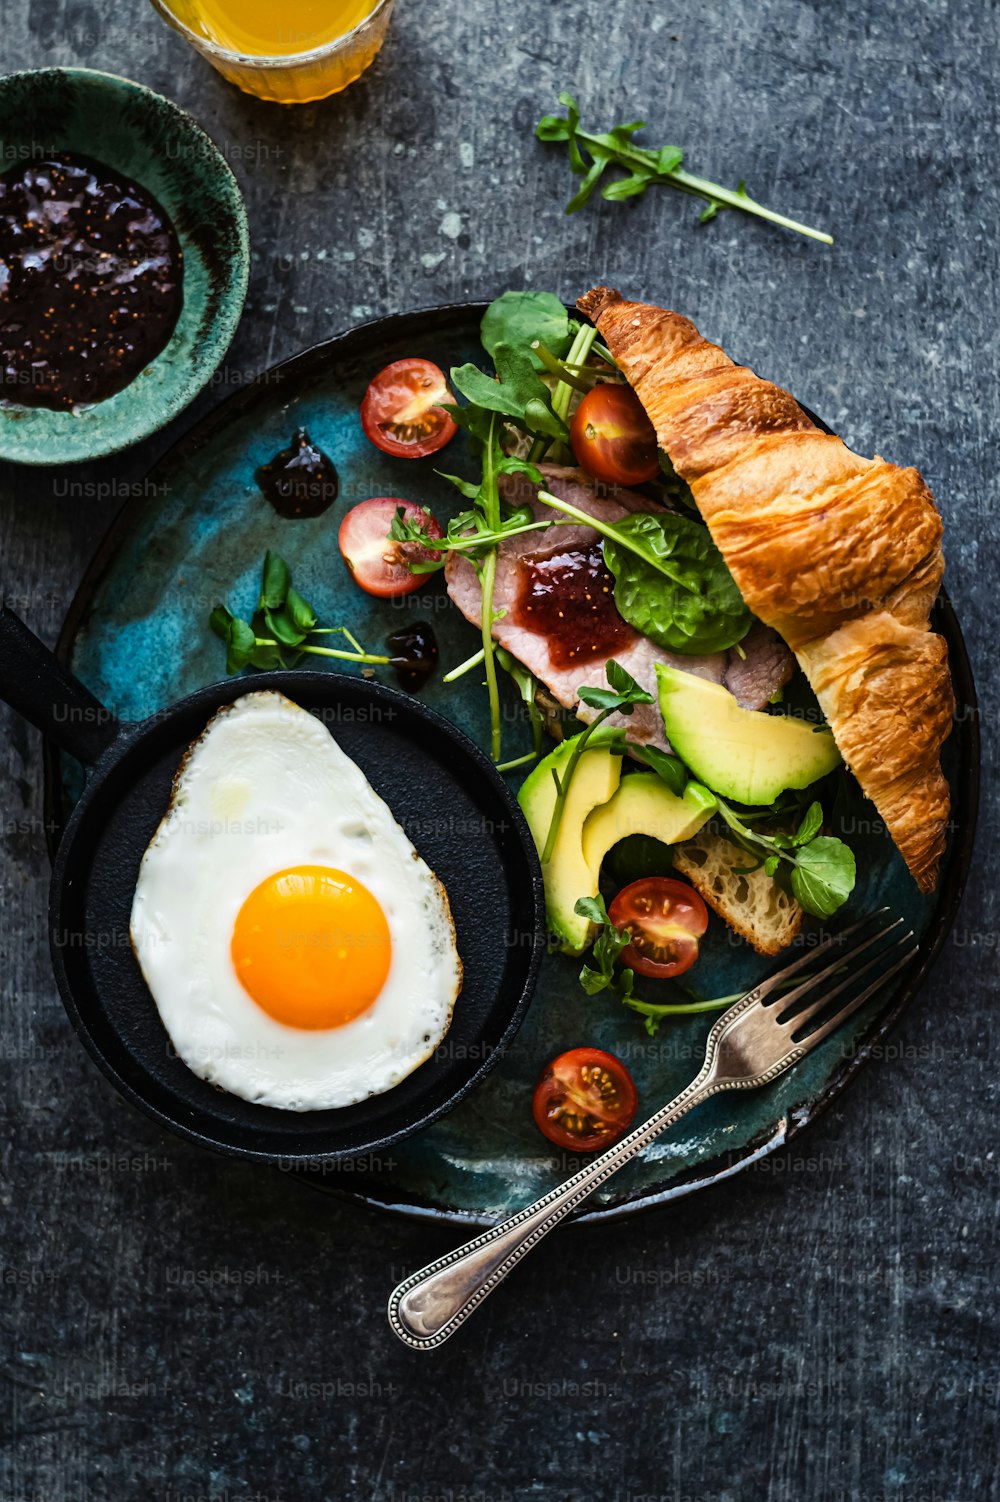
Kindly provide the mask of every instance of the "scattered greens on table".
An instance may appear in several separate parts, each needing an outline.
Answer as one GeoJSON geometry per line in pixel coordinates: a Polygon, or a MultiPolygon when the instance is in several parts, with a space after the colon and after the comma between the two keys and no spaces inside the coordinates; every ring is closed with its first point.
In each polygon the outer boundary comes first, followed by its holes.
{"type": "Polygon", "coordinates": [[[644,121],[618,125],[605,133],[594,134],[580,129],[579,105],[573,96],[565,91],[558,96],[567,114],[543,116],[535,129],[539,140],[567,144],[572,171],[583,180],[565,212],[573,213],[586,205],[608,166],[615,165],[626,174],[603,183],[602,196],[607,201],[619,201],[641,195],[650,185],[666,185],[702,199],[706,204],[699,217],[702,224],[714,218],[721,208],[738,209],[827,244],[833,244],[832,236],[766,208],[749,196],[741,179],[735,191],[690,173],[683,168],[683,148],[667,144],[656,150],[636,146],[633,136],[646,125],[644,121]]]}

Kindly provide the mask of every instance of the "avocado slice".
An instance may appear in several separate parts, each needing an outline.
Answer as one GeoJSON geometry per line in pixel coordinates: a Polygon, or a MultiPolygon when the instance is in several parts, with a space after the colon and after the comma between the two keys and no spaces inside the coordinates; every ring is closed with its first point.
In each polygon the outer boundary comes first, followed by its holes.
{"type": "Polygon", "coordinates": [[[673,749],[700,781],[722,796],[749,805],[770,805],[784,789],[804,789],[839,766],[841,759],[831,732],[798,718],[743,709],[725,687],[658,662],[656,666],[659,702],[666,732],[673,749]]]}
{"type": "Polygon", "coordinates": [[[718,807],[715,796],[696,782],[688,782],[682,798],[673,793],[654,771],[624,776],[610,801],[592,811],[584,823],[582,844],[584,860],[588,868],[599,871],[605,855],[618,842],[634,834],[645,834],[667,845],[691,838],[718,807]]]}
{"type": "MultiPolygon", "coordinates": [[[[599,864],[591,869],[583,853],[583,824],[594,808],[609,801],[619,785],[622,758],[600,744],[584,751],[573,774],[551,859],[542,866],[549,927],[566,953],[581,954],[591,939],[593,925],[574,911],[578,898],[598,895],[599,864]]],[[[578,736],[563,742],[537,764],[523,784],[517,797],[540,855],[547,839],[556,796],[553,771],[562,777],[578,736]]]]}

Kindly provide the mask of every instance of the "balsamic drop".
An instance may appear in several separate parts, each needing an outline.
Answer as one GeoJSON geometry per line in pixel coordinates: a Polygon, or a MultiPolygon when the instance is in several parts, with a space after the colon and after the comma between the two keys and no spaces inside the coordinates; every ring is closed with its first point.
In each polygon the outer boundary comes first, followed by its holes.
{"type": "Polygon", "coordinates": [[[386,637],[386,648],[393,658],[392,665],[401,687],[410,691],[416,691],[423,687],[438,661],[438,646],[434,629],[429,622],[417,621],[398,628],[386,637]]]}
{"type": "Polygon", "coordinates": [[[255,479],[260,489],[279,515],[288,518],[316,517],[326,511],[336,499],[339,491],[339,478],[333,461],[313,443],[305,429],[299,428],[289,446],[278,453],[266,464],[256,470],[255,479]]]}

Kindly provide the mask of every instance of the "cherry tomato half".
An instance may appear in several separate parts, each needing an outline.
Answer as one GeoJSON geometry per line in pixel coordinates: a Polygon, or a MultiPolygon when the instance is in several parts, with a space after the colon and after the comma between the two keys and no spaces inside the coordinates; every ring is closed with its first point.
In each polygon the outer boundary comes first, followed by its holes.
{"type": "Polygon", "coordinates": [[[571,425],[570,435],[572,448],[578,463],[590,474],[607,483],[628,486],[648,482],[659,474],[658,448],[655,431],[638,398],[629,386],[600,382],[585,395],[576,410],[571,425]]]}
{"type": "Polygon", "coordinates": [[[653,978],[668,978],[685,973],[698,959],[700,937],[705,933],[708,923],[707,908],[701,897],[688,885],[672,878],[648,877],[631,883],[620,891],[608,910],[612,924],[631,933],[631,942],[621,955],[621,963],[641,975],[653,978]]]}
{"type": "Polygon", "coordinates": [[[438,451],[449,442],[457,430],[453,420],[440,404],[454,401],[443,373],[436,364],[421,358],[406,358],[391,363],[378,373],[369,385],[361,407],[361,421],[366,436],[382,451],[402,458],[418,458],[438,451]]]}
{"type": "Polygon", "coordinates": [[[533,1098],[534,1119],[542,1133],[557,1146],[577,1152],[590,1152],[613,1144],[629,1129],[637,1111],[637,1091],[631,1076],[624,1064],[611,1054],[593,1047],[583,1047],[564,1052],[545,1067],[536,1085],[533,1098]]]}
{"type": "Polygon", "coordinates": [[[419,505],[394,497],[376,497],[356,505],[344,517],[339,528],[338,543],[345,562],[358,584],[370,595],[386,598],[407,594],[419,588],[425,576],[411,571],[406,561],[436,561],[441,554],[415,543],[401,543],[390,540],[388,534],[397,509],[402,508],[406,519],[420,521],[425,531],[436,539],[444,535],[437,521],[419,505]]]}

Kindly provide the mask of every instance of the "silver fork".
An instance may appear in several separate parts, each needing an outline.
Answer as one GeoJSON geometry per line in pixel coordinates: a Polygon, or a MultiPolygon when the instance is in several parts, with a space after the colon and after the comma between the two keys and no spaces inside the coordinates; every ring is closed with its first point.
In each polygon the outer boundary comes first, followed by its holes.
{"type": "Polygon", "coordinates": [[[395,1288],[388,1301],[388,1321],[399,1339],[416,1350],[432,1349],[447,1340],[520,1261],[566,1215],[680,1117],[716,1092],[756,1088],[774,1079],[827,1037],[913,959],[918,950],[911,930],[879,950],[858,970],[852,962],[898,930],[904,920],[893,921],[845,951],[844,941],[890,911],[884,907],[828,939],[754,988],[717,1019],[708,1037],[704,1064],[698,1076],[674,1099],[643,1124],[537,1202],[408,1277],[395,1288]],[[829,951],[836,951],[834,961],[779,996],[788,979],[829,951]],[[888,960],[893,962],[862,990],[830,1012],[831,1003],[888,960]],[[828,990],[823,985],[849,966],[853,972],[828,990]]]}

